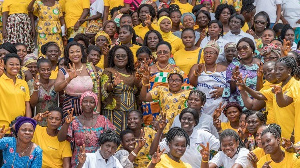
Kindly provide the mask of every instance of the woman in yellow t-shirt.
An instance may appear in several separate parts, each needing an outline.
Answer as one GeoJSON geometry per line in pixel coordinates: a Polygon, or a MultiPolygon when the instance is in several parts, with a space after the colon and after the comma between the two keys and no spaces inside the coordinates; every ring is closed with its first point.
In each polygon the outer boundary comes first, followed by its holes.
{"type": "Polygon", "coordinates": [[[5,0],[2,5],[2,12],[3,30],[2,34],[3,36],[4,42],[9,42],[13,44],[18,43],[24,43],[27,47],[27,51],[33,52],[35,48],[33,39],[35,34],[33,22],[30,18],[30,16],[33,16],[32,13],[28,13],[28,12],[27,8],[30,2],[30,0],[5,0]]]}
{"type": "Polygon", "coordinates": [[[185,48],[184,47],[184,46],[181,39],[176,36],[171,32],[172,26],[172,22],[170,18],[166,16],[162,16],[158,21],[159,31],[161,33],[163,40],[171,44],[172,48],[171,53],[173,54],[181,49],[185,48]]]}
{"type": "Polygon", "coordinates": [[[262,145],[266,155],[259,159],[258,164],[257,162],[257,167],[265,167],[284,168],[295,168],[300,167],[300,159],[296,157],[296,153],[290,153],[281,149],[281,129],[279,125],[275,124],[271,124],[263,131],[261,136],[262,140],[262,145]]]}
{"type": "Polygon", "coordinates": [[[50,59],[51,65],[51,75],[49,79],[55,79],[57,78],[58,70],[58,59],[61,55],[61,51],[59,46],[58,46],[56,42],[49,42],[45,44],[41,47],[41,52],[49,61],[50,59]]]}
{"type": "Polygon", "coordinates": [[[119,30],[119,39],[122,45],[124,45],[130,48],[133,54],[134,58],[134,62],[136,62],[137,61],[136,52],[140,47],[140,46],[136,44],[136,35],[134,30],[131,26],[127,25],[123,25],[119,30]]]}
{"type": "Polygon", "coordinates": [[[214,120],[214,125],[218,131],[219,133],[226,129],[231,129],[237,132],[238,134],[238,130],[240,121],[239,121],[241,113],[242,113],[242,109],[238,103],[236,102],[229,102],[225,107],[223,111],[228,120],[228,122],[220,122],[222,121],[218,119],[218,115],[221,113],[217,114],[217,110],[216,108],[215,112],[213,116],[214,120]]]}
{"type": "Polygon", "coordinates": [[[183,44],[186,47],[182,49],[181,49],[176,52],[175,52],[173,57],[175,61],[175,63],[180,69],[184,71],[185,74],[189,74],[189,72],[191,68],[194,64],[203,63],[204,63],[204,61],[203,57],[201,57],[200,48],[195,45],[195,31],[192,29],[188,28],[183,30],[181,36],[183,44]],[[201,59],[202,61],[202,62],[200,61],[201,59]]]}
{"type": "Polygon", "coordinates": [[[39,146],[40,146],[43,151],[43,158],[42,167],[56,167],[54,168],[68,167],[70,166],[70,162],[72,155],[71,146],[69,142],[65,141],[59,142],[57,138],[58,130],[58,128],[61,126],[63,114],[63,110],[57,107],[50,107],[47,112],[41,113],[40,113],[33,118],[34,119],[39,122],[44,120],[42,119],[46,117],[47,123],[47,127],[42,127],[38,125],[36,127],[32,141],[39,146]]]}
{"type": "Polygon", "coordinates": [[[190,141],[189,136],[183,129],[178,127],[174,127],[169,130],[166,136],[166,140],[168,144],[170,149],[168,153],[163,155],[164,149],[161,153],[158,146],[157,151],[152,157],[151,163],[148,164],[148,168],[191,168],[193,167],[189,164],[181,161],[180,159],[184,154],[188,145],[190,145],[190,141]]]}
{"type": "Polygon", "coordinates": [[[193,6],[187,1],[189,0],[177,0],[179,1],[174,1],[176,2],[172,4],[177,4],[179,6],[179,10],[180,10],[182,14],[190,12],[192,12],[193,6]]]}

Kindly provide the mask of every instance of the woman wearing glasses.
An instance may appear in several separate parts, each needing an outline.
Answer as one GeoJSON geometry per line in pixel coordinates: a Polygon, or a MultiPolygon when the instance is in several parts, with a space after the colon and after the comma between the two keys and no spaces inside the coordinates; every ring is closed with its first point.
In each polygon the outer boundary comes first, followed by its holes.
{"type": "Polygon", "coordinates": [[[223,98],[227,99],[231,102],[239,102],[240,106],[244,108],[244,104],[237,87],[235,78],[236,79],[241,74],[243,79],[247,78],[245,82],[247,86],[254,90],[256,89],[257,77],[257,73],[258,65],[261,61],[258,59],[253,57],[254,55],[255,47],[254,42],[249,38],[245,37],[241,39],[240,39],[237,44],[237,49],[239,57],[239,61],[235,58],[233,58],[232,63],[227,67],[226,74],[227,87],[225,87],[223,94],[223,98]]]}
{"type": "MultiPolygon", "coordinates": [[[[197,87],[197,90],[201,91],[206,94],[207,101],[203,107],[203,111],[204,113],[212,116],[214,111],[219,105],[219,104],[223,102],[222,94],[225,86],[226,86],[226,66],[216,63],[220,50],[220,49],[216,41],[209,41],[204,50],[204,56],[205,64],[195,64],[191,69],[189,75],[189,79],[191,84],[195,87],[197,87]]],[[[227,121],[226,117],[223,114],[221,119],[223,122],[227,121]]]]}

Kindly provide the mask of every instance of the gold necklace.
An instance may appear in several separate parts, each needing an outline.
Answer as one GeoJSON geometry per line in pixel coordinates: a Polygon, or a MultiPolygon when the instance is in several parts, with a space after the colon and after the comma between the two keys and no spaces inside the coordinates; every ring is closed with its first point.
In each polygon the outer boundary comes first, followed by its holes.
{"type": "Polygon", "coordinates": [[[78,71],[81,73],[81,72],[83,68],[83,63],[82,66],[78,69],[75,70],[78,71]]]}
{"type": "Polygon", "coordinates": [[[157,68],[159,71],[164,72],[164,70],[169,69],[170,66],[169,62],[168,65],[166,67],[162,68],[159,67],[158,63],[155,64],[157,68]]]}
{"type": "Polygon", "coordinates": [[[207,71],[205,63],[204,65],[204,70],[206,74],[211,74],[215,73],[217,68],[217,64],[215,64],[214,68],[215,68],[213,72],[209,73],[207,71]]]}

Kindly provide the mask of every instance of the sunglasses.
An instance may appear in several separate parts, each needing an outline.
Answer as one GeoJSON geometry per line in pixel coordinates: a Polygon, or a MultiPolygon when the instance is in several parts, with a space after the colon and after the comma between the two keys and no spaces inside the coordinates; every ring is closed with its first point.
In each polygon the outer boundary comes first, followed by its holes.
{"type": "Polygon", "coordinates": [[[161,51],[157,51],[157,55],[169,54],[171,52],[164,50],[159,50],[161,51]]]}
{"type": "Polygon", "coordinates": [[[244,50],[244,51],[248,50],[250,46],[246,45],[241,46],[237,47],[238,52],[239,51],[244,50]]]}
{"type": "Polygon", "coordinates": [[[257,20],[253,22],[256,24],[260,24],[264,25],[266,22],[265,21],[261,21],[257,20]]]}

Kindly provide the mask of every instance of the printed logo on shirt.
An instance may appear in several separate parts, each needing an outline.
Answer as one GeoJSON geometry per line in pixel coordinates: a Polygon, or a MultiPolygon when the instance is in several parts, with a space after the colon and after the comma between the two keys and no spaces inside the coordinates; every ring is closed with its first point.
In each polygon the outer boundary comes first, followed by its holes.
{"type": "Polygon", "coordinates": [[[204,143],[196,143],[198,153],[199,152],[202,150],[202,147],[199,145],[202,144],[204,145],[204,143]]]}
{"type": "Polygon", "coordinates": [[[24,86],[21,86],[20,88],[24,93],[26,90],[24,86]]]}

